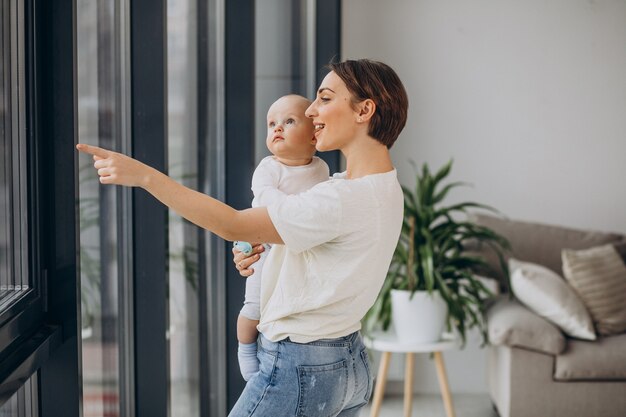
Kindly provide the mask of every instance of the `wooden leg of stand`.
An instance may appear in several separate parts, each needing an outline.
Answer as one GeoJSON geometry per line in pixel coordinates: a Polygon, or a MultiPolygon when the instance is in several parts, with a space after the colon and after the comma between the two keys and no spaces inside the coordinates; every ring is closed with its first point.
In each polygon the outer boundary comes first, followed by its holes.
{"type": "Polygon", "coordinates": [[[382,354],[377,377],[370,417],[378,417],[380,410],[384,393],[388,369],[391,356],[391,352],[383,352],[382,354]]]}
{"type": "Polygon", "coordinates": [[[406,355],[405,375],[404,398],[404,417],[411,417],[412,411],[413,388],[414,372],[414,353],[409,351],[406,355]]]}
{"type": "Polygon", "coordinates": [[[441,352],[434,352],[434,357],[437,370],[440,388],[447,416],[448,417],[455,417],[455,413],[450,392],[446,373],[442,355],[441,352]]]}

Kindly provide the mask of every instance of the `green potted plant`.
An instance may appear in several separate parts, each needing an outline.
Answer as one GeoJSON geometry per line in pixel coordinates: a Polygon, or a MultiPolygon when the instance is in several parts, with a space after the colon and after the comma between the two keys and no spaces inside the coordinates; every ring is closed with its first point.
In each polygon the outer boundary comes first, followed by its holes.
{"type": "Polygon", "coordinates": [[[454,329],[465,343],[467,329],[477,327],[483,335],[483,342],[487,341],[484,305],[492,293],[472,272],[479,267],[487,268],[486,262],[468,251],[469,245],[478,242],[492,246],[500,258],[500,263],[507,277],[508,272],[502,253],[510,247],[506,239],[486,227],[475,224],[468,220],[468,209],[496,210],[488,206],[473,202],[465,202],[444,206],[443,202],[453,188],[464,185],[461,181],[444,185],[443,180],[449,175],[452,165],[451,160],[433,175],[426,163],[417,174],[416,188],[412,190],[404,186],[404,220],[400,238],[392,259],[388,274],[378,298],[365,317],[365,331],[369,332],[378,325],[386,332],[393,320],[399,339],[411,342],[434,342],[439,340],[445,325],[450,332],[454,329]],[[417,305],[411,314],[410,304],[417,305]],[[408,332],[401,329],[408,326],[408,332]]]}

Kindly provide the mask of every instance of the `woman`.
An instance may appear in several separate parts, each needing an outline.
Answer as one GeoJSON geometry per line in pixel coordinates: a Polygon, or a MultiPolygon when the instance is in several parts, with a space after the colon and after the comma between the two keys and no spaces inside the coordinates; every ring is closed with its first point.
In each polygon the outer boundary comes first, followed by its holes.
{"type": "MultiPolygon", "coordinates": [[[[301,194],[292,196],[272,206],[238,211],[212,198],[184,187],[163,174],[127,156],[93,147],[78,145],[79,150],[93,154],[101,183],[142,187],[187,219],[231,241],[241,240],[276,244],[264,265],[261,295],[261,312],[259,346],[260,372],[250,379],[229,416],[357,416],[371,394],[371,380],[366,353],[359,334],[360,320],[373,303],[383,283],[401,229],[403,206],[402,192],[388,151],[406,124],[408,101],[403,85],[393,70],[385,64],[367,60],[329,64],[331,71],[322,81],[315,100],[305,113],[313,120],[318,151],[340,150],[346,159],[347,171],[301,194]]],[[[235,258],[239,270],[246,276],[257,255],[245,259],[239,254],[235,258]]]]}

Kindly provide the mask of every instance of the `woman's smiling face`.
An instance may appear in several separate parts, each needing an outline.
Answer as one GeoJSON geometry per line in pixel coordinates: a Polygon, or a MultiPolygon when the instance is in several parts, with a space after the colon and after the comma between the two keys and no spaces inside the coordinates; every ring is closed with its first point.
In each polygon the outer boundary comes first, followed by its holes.
{"type": "Polygon", "coordinates": [[[343,80],[334,72],[330,72],[324,79],[321,84],[315,100],[306,111],[306,116],[312,119],[315,129],[315,136],[317,140],[316,147],[318,151],[326,151],[340,149],[355,135],[358,124],[357,125],[358,112],[353,106],[352,101],[352,97],[343,80]]]}

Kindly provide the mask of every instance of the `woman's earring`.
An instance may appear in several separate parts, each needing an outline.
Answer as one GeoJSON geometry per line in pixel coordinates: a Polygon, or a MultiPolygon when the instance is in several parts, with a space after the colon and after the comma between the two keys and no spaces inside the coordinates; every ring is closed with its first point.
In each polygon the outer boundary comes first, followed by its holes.
{"type": "Polygon", "coordinates": [[[362,118],[358,118],[357,120],[358,122],[362,122],[362,118]]]}

